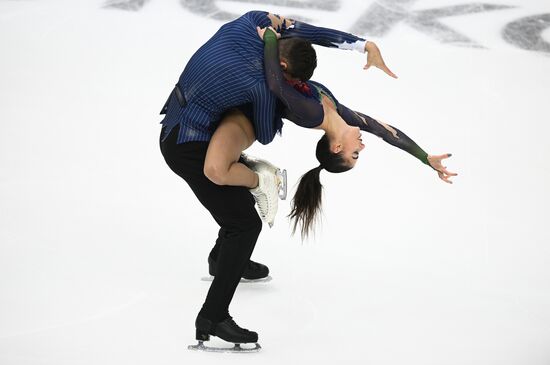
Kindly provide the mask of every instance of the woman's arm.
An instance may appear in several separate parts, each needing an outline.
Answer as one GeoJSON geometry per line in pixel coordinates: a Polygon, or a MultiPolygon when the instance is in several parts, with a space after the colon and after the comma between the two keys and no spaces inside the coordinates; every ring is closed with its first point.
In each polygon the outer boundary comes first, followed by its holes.
{"type": "Polygon", "coordinates": [[[372,118],[362,113],[354,111],[341,104],[338,103],[338,112],[348,125],[358,126],[360,129],[378,136],[388,143],[397,147],[409,153],[417,158],[425,164],[431,167],[438,173],[440,179],[447,183],[452,184],[449,178],[459,174],[448,171],[446,167],[442,165],[442,160],[453,156],[450,153],[441,155],[429,155],[410,138],[398,129],[392,126],[372,118]]]}
{"type": "Polygon", "coordinates": [[[263,39],[265,44],[264,51],[264,62],[266,81],[269,88],[284,105],[287,110],[286,114],[293,116],[292,121],[301,127],[312,128],[319,126],[322,122],[324,117],[323,106],[313,97],[308,97],[295,90],[286,80],[280,66],[276,34],[268,28],[263,35],[263,39]]]}
{"type": "Polygon", "coordinates": [[[390,125],[374,119],[362,113],[351,110],[344,105],[338,103],[338,112],[348,125],[358,126],[362,130],[378,136],[388,143],[405,151],[414,156],[427,165],[431,166],[428,160],[428,154],[403,132],[396,128],[390,125]]]}

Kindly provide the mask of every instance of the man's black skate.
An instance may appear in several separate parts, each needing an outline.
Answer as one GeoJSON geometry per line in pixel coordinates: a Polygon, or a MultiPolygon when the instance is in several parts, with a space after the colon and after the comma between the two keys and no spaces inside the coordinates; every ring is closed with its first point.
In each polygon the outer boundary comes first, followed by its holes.
{"type": "MultiPolygon", "coordinates": [[[[241,282],[266,282],[271,280],[271,277],[269,275],[269,268],[265,265],[249,260],[249,261],[242,276],[241,282]]],[[[212,280],[215,275],[216,277],[216,261],[210,256],[208,257],[209,273],[212,278],[206,278],[204,279],[212,280]]]]}
{"type": "Polygon", "coordinates": [[[261,346],[257,343],[258,339],[258,333],[239,327],[231,317],[228,318],[216,324],[198,314],[195,324],[196,328],[196,338],[198,341],[198,345],[187,347],[191,350],[198,350],[218,352],[255,352],[260,350],[261,346]],[[210,341],[210,335],[218,337],[223,340],[236,344],[233,348],[220,348],[204,346],[203,341],[210,341]],[[250,348],[244,348],[240,346],[240,344],[254,343],[256,347],[250,348]]]}

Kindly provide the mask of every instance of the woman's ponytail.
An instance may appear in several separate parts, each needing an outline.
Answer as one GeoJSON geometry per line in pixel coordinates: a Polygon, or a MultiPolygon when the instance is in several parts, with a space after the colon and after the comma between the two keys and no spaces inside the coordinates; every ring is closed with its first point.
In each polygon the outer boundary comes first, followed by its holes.
{"type": "Polygon", "coordinates": [[[320,165],[304,174],[300,179],[297,189],[291,204],[291,213],[289,214],[293,227],[293,235],[296,231],[299,224],[300,226],[301,236],[303,240],[313,229],[316,219],[317,213],[321,210],[322,190],[322,186],[320,180],[320,172],[323,168],[320,165]]]}
{"type": "Polygon", "coordinates": [[[318,142],[316,149],[316,156],[321,165],[309,171],[301,177],[297,190],[291,204],[291,212],[289,215],[293,229],[293,235],[300,224],[301,238],[306,238],[313,229],[316,221],[317,214],[321,211],[322,191],[322,186],[320,180],[320,172],[323,168],[332,173],[340,173],[352,169],[345,162],[341,153],[331,153],[328,137],[325,133],[318,142]]]}

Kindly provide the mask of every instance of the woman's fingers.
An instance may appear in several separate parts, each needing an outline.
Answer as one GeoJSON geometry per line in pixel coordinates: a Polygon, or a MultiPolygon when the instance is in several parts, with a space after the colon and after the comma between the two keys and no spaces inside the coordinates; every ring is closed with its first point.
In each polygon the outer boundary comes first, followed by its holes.
{"type": "Polygon", "coordinates": [[[454,173],[447,170],[446,167],[444,167],[440,170],[438,171],[440,171],[446,174],[446,175],[453,176],[457,176],[457,173],[454,173]]]}
{"type": "Polygon", "coordinates": [[[432,158],[437,160],[439,162],[444,159],[451,157],[453,155],[450,153],[446,153],[448,154],[444,154],[435,156],[431,156],[432,158]]]}
{"type": "Polygon", "coordinates": [[[448,179],[453,176],[457,176],[458,174],[447,170],[447,167],[442,165],[442,160],[450,157],[453,155],[450,153],[434,156],[429,156],[428,160],[430,164],[437,172],[441,180],[445,181],[447,183],[452,184],[453,182],[448,179]]]}
{"type": "Polygon", "coordinates": [[[374,66],[380,69],[388,75],[393,78],[397,79],[398,77],[386,66],[384,62],[380,60],[379,62],[368,60],[367,59],[367,63],[363,68],[364,70],[368,70],[371,66],[374,66]]]}
{"type": "Polygon", "coordinates": [[[260,38],[263,39],[263,35],[265,31],[265,28],[260,28],[258,25],[257,28],[257,32],[260,38]]]}
{"type": "Polygon", "coordinates": [[[440,179],[441,179],[446,182],[450,184],[454,183],[453,182],[449,180],[449,176],[447,176],[442,172],[438,171],[438,172],[440,179]]]}
{"type": "Polygon", "coordinates": [[[281,37],[281,34],[276,31],[272,26],[269,26],[269,30],[270,28],[275,34],[278,39],[281,37]]]}
{"type": "Polygon", "coordinates": [[[393,78],[397,79],[398,78],[397,75],[396,75],[384,64],[383,63],[381,69],[388,75],[393,78]]]}

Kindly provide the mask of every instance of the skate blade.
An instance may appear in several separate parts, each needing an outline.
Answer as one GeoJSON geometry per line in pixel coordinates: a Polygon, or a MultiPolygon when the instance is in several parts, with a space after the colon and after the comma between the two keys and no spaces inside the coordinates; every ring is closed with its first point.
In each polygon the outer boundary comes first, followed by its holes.
{"type": "MultiPolygon", "coordinates": [[[[240,279],[240,283],[261,283],[268,282],[272,280],[272,277],[268,275],[267,277],[258,279],[248,279],[242,278],[240,279]]],[[[210,282],[213,281],[214,277],[212,276],[206,276],[208,277],[203,277],[202,276],[201,281],[206,281],[210,282]]]]}
{"type": "Polygon", "coordinates": [[[278,194],[280,199],[282,200],[286,200],[287,194],[287,173],[286,169],[277,169],[276,175],[277,175],[279,181],[279,185],[278,194]]]}
{"type": "Polygon", "coordinates": [[[205,346],[203,341],[199,341],[197,345],[189,345],[188,348],[189,350],[198,351],[212,352],[225,353],[239,353],[260,352],[261,346],[257,343],[254,344],[254,347],[243,347],[239,344],[235,344],[233,348],[213,347],[205,346]]]}

